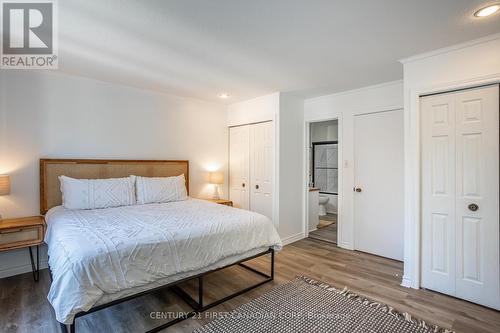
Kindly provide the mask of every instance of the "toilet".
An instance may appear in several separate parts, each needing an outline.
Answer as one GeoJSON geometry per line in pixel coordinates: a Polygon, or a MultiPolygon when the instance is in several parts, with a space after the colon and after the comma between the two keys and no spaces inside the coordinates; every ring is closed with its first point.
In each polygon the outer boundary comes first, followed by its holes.
{"type": "Polygon", "coordinates": [[[327,214],[326,209],[326,204],[328,203],[329,199],[329,197],[328,196],[324,196],[320,195],[319,198],[319,216],[324,216],[327,214]]]}

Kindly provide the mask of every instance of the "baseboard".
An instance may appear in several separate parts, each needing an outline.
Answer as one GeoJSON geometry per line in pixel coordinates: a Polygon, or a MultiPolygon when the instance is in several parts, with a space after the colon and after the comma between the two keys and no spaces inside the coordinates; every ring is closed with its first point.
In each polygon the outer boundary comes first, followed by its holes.
{"type": "MultiPolygon", "coordinates": [[[[0,278],[4,278],[20,274],[27,273],[32,271],[29,252],[27,248],[22,248],[15,250],[0,252],[0,278]]],[[[47,268],[47,249],[46,245],[42,245],[39,247],[40,263],[40,269],[47,268]]],[[[35,261],[36,259],[36,250],[33,254],[35,261]]]]}
{"type": "Polygon", "coordinates": [[[341,242],[337,244],[337,246],[348,250],[354,250],[354,248],[351,243],[347,242],[341,242]]]}
{"type": "MultiPolygon", "coordinates": [[[[0,278],[4,278],[25,273],[32,272],[32,269],[31,264],[22,264],[24,265],[16,266],[12,266],[2,270],[0,270],[0,278]]],[[[45,260],[41,260],[40,263],[40,269],[44,269],[48,267],[47,261],[45,260]]]]}
{"type": "Polygon", "coordinates": [[[411,288],[411,280],[405,276],[403,276],[401,284],[401,286],[408,288],[411,288]]]}
{"type": "Polygon", "coordinates": [[[296,234],[282,239],[283,246],[287,245],[305,238],[305,236],[303,232],[296,234]]]}
{"type": "Polygon", "coordinates": [[[309,233],[314,231],[318,230],[318,228],[314,228],[308,231],[309,233]]]}

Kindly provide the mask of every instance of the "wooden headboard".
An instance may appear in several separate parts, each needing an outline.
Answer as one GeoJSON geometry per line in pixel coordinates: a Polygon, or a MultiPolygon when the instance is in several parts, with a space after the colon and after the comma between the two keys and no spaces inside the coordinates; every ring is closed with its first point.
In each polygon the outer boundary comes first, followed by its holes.
{"type": "Polygon", "coordinates": [[[58,177],[62,175],[78,179],[97,179],[126,177],[130,175],[149,177],[162,177],[175,176],[184,174],[186,179],[186,187],[189,194],[189,161],[185,160],[123,160],[77,159],[40,159],[40,211],[43,216],[50,208],[61,205],[62,201],[62,194],[60,191],[60,183],[58,177]]]}

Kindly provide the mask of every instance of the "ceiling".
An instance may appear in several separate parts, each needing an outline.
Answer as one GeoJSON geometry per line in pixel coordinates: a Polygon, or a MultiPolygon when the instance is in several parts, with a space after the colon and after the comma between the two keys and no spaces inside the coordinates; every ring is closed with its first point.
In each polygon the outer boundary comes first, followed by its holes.
{"type": "Polygon", "coordinates": [[[500,31],[500,14],[482,19],[474,18],[471,13],[486,2],[475,0],[193,0],[151,0],[147,1],[117,0],[58,0],[59,20],[59,69],[64,72],[192,98],[218,102],[231,103],[278,91],[292,91],[305,98],[352,89],[402,78],[402,67],[398,59],[488,35],[500,31]],[[225,91],[232,96],[223,102],[216,96],[225,91]]]}

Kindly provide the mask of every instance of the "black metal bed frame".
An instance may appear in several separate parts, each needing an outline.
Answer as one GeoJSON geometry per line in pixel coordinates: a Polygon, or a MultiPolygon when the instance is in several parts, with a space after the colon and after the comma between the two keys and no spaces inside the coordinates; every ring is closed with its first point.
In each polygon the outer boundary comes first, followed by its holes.
{"type": "Polygon", "coordinates": [[[30,259],[32,270],[34,281],[37,282],[39,281],[40,258],[39,248],[39,244],[35,246],[36,248],[36,267],[35,265],[33,257],[32,247],[30,246],[28,247],[29,251],[30,259]]]}
{"type": "MultiPolygon", "coordinates": [[[[149,333],[157,332],[194,316],[211,308],[249,291],[273,280],[274,280],[275,256],[275,252],[272,247],[267,250],[246,258],[220,268],[215,269],[188,277],[171,283],[138,293],[100,305],[94,307],[85,312],[80,312],[76,314],[72,324],[68,325],[60,323],[61,328],[63,333],[76,333],[75,322],[77,318],[139,297],[158,291],[170,288],[176,294],[187,304],[192,308],[192,311],[185,313],[185,314],[151,329],[145,332],[149,333]],[[203,278],[207,275],[235,265],[242,267],[265,278],[265,280],[245,288],[205,306],[203,302],[203,278]],[[256,269],[246,265],[244,262],[269,254],[271,255],[271,270],[269,275],[256,269]],[[178,285],[182,283],[194,279],[198,279],[198,302],[193,298],[178,285]]],[[[50,276],[52,281],[52,275],[49,268],[50,276]]]]}

